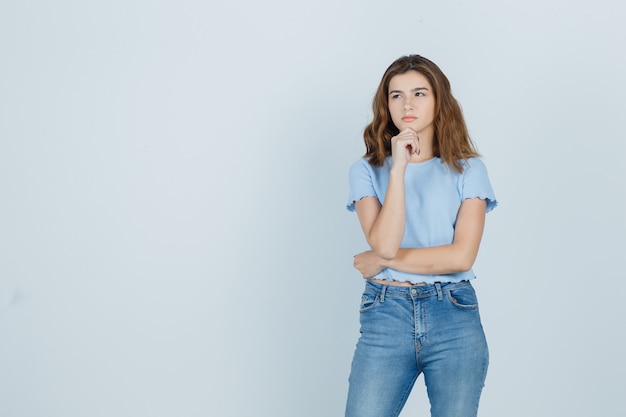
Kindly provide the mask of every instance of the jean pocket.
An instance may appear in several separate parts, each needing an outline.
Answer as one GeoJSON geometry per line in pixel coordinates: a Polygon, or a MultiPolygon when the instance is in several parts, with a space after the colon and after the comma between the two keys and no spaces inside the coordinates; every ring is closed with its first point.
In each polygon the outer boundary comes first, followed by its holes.
{"type": "Polygon", "coordinates": [[[471,285],[466,285],[452,289],[446,291],[452,304],[459,308],[467,310],[478,309],[478,301],[474,290],[471,285]]]}
{"type": "Polygon", "coordinates": [[[378,295],[373,294],[369,293],[363,293],[360,306],[360,313],[364,313],[369,311],[373,309],[379,302],[380,299],[378,295]]]}

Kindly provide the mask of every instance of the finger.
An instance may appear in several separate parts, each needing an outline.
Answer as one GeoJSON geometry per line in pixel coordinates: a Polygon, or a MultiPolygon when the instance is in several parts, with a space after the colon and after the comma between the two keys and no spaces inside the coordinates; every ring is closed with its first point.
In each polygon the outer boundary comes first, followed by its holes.
{"type": "Polygon", "coordinates": [[[417,132],[411,128],[409,127],[405,129],[404,130],[403,132],[410,136],[414,138],[417,137],[417,132]]]}

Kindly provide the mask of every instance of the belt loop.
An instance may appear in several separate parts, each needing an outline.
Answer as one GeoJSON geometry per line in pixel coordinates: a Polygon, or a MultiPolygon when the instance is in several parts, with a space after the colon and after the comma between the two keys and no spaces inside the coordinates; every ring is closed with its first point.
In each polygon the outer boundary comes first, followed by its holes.
{"type": "Polygon", "coordinates": [[[439,282],[435,282],[435,285],[434,283],[437,292],[438,300],[441,301],[443,300],[443,296],[441,287],[441,283],[439,282]]]}
{"type": "Polygon", "coordinates": [[[385,301],[385,297],[388,286],[387,285],[383,285],[381,291],[380,297],[380,301],[381,303],[385,301]]]}

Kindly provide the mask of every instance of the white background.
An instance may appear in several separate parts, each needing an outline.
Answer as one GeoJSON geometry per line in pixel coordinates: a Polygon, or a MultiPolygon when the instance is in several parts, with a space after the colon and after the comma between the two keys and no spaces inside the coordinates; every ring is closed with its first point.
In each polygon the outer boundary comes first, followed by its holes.
{"type": "MultiPolygon", "coordinates": [[[[355,214],[345,211],[348,166],[364,152],[361,133],[371,116],[370,101],[385,68],[400,55],[419,53],[435,61],[448,76],[488,169],[500,205],[488,218],[475,281],[491,352],[491,365],[481,404],[480,416],[625,416],[623,394],[624,266],[624,181],[626,73],[624,7],[620,1],[356,1],[159,1],[137,0],[85,1],[1,0],[0,15],[0,413],[3,417],[190,416],[339,416],[343,413],[350,363],[357,336],[361,279],[352,266],[352,255],[366,248],[355,214]]],[[[429,414],[421,377],[402,416],[429,414]]]]}

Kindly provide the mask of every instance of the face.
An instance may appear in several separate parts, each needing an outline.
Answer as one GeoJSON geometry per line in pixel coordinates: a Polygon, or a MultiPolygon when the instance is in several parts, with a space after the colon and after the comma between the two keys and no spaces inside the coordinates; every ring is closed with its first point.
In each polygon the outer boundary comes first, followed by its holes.
{"type": "Polygon", "coordinates": [[[432,138],[434,134],[435,98],[431,86],[425,76],[415,71],[411,71],[397,75],[391,78],[388,91],[388,106],[394,125],[401,131],[408,127],[414,130],[419,136],[432,138]]]}

